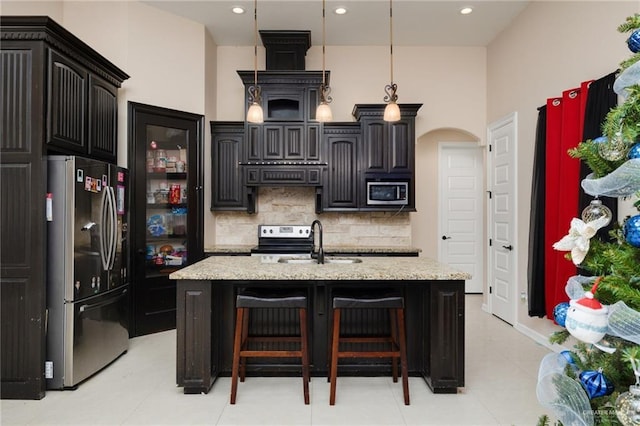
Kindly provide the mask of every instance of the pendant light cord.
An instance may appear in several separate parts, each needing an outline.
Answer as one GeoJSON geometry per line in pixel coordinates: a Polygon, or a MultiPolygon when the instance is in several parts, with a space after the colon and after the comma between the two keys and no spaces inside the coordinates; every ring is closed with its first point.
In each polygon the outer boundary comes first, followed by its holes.
{"type": "Polygon", "coordinates": [[[322,81],[323,89],[325,86],[325,0],[323,0],[322,3],[322,81]]]}
{"type": "Polygon", "coordinates": [[[390,10],[389,14],[390,18],[390,27],[389,25],[390,31],[390,76],[391,84],[393,84],[393,79],[394,81],[393,74],[393,21],[392,4],[392,0],[390,0],[389,3],[390,10]]]}
{"type": "Polygon", "coordinates": [[[258,36],[257,13],[257,0],[254,0],[254,84],[257,88],[257,50],[258,36]]]}

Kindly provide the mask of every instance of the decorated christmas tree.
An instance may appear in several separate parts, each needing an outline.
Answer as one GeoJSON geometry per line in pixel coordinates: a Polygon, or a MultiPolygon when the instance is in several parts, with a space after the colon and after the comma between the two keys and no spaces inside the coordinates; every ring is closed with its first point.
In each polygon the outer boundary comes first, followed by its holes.
{"type": "MultiPolygon", "coordinates": [[[[626,199],[640,196],[640,14],[635,14],[619,27],[617,31],[630,33],[627,43],[633,55],[622,63],[613,90],[624,100],[608,113],[602,127],[602,136],[582,142],[568,153],[586,163],[592,172],[581,182],[582,189],[595,199],[583,210],[582,217],[571,220],[569,234],[553,245],[556,250],[567,251],[566,258],[580,268],[581,274],[570,278],[565,289],[571,302],[559,304],[554,310],[555,321],[565,329],[551,336],[551,343],[565,343],[570,335],[578,342],[572,350],[546,355],[540,366],[537,390],[538,399],[563,425],[640,425],[640,213],[621,218],[605,238],[597,232],[611,222],[611,212],[598,198],[607,197],[626,199]]],[[[549,424],[549,418],[543,415],[538,424],[549,424]]],[[[640,212],[640,200],[633,205],[640,212]]]]}

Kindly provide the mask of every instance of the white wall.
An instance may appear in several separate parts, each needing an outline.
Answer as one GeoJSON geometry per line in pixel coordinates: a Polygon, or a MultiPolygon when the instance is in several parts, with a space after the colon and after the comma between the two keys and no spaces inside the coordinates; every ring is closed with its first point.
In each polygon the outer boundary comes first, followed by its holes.
{"type": "MultiPolygon", "coordinates": [[[[564,90],[579,86],[582,81],[599,78],[616,70],[620,62],[631,55],[625,41],[628,35],[617,32],[617,28],[629,16],[640,11],[640,3],[636,1],[625,1],[547,2],[537,1],[531,3],[514,22],[512,26],[504,32],[487,47],[487,62],[488,122],[494,121],[514,111],[518,112],[518,131],[517,194],[519,203],[517,214],[518,227],[517,238],[521,246],[518,252],[518,289],[516,294],[527,291],[527,272],[530,202],[537,108],[545,104],[547,98],[557,96],[564,90]]],[[[552,329],[552,321],[529,318],[526,302],[518,302],[517,321],[520,326],[546,337],[552,329]]]]}

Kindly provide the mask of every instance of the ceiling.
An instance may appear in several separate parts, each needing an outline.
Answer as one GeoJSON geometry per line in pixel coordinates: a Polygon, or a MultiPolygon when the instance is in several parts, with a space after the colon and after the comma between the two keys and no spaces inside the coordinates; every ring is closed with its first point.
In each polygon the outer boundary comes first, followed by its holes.
{"type": "MultiPolygon", "coordinates": [[[[487,46],[528,4],[530,0],[439,0],[394,0],[393,5],[393,44],[401,46],[487,46]],[[463,16],[458,12],[464,6],[473,6],[473,13],[463,16]]],[[[204,24],[218,46],[249,46],[254,44],[253,0],[228,0],[145,0],[144,3],[200,23],[204,24]],[[235,6],[242,6],[246,12],[240,15],[232,14],[231,9],[235,6]]],[[[389,44],[389,2],[385,0],[326,0],[326,45],[343,45],[348,46],[389,44]],[[332,11],[339,6],[346,6],[347,14],[337,15],[332,11]]],[[[257,8],[258,29],[263,30],[311,30],[312,45],[322,45],[322,0],[259,0],[257,8]]]]}

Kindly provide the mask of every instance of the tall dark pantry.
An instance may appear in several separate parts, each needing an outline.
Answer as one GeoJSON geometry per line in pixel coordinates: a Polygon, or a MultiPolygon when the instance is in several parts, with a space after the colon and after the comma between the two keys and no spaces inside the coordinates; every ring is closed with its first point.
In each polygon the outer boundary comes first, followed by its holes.
{"type": "Polygon", "coordinates": [[[47,178],[47,155],[58,154],[73,155],[115,163],[117,159],[117,128],[118,88],[130,76],[47,16],[0,16],[0,112],[0,245],[0,326],[1,398],[6,399],[39,399],[44,397],[46,388],[45,373],[47,320],[47,222],[46,218],[47,178]]]}
{"type": "Polygon", "coordinates": [[[203,258],[203,170],[202,157],[204,116],[140,103],[128,102],[129,168],[132,185],[132,203],[130,223],[133,283],[131,337],[176,328],[176,282],[168,277],[170,273],[203,258]]]}

